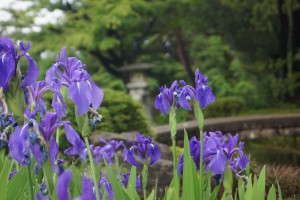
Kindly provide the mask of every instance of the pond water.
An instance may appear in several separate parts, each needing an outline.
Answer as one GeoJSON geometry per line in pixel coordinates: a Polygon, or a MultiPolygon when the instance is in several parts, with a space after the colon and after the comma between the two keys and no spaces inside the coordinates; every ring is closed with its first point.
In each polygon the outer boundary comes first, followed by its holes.
{"type": "Polygon", "coordinates": [[[245,150],[248,155],[253,159],[259,163],[264,164],[286,165],[290,165],[300,167],[300,136],[280,136],[276,137],[262,139],[257,139],[245,141],[245,150]]]}

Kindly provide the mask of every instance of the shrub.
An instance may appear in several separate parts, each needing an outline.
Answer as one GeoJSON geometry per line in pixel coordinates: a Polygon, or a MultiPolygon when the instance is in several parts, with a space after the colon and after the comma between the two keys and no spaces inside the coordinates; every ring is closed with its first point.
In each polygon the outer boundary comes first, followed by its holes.
{"type": "Polygon", "coordinates": [[[152,134],[152,130],[150,129],[150,125],[145,114],[143,106],[138,102],[134,100],[127,94],[123,92],[111,90],[112,89],[104,89],[105,96],[101,106],[98,112],[103,116],[103,120],[98,126],[97,124],[96,130],[107,131],[118,133],[130,131],[135,131],[139,130],[142,133],[148,134],[152,134]]]}
{"type": "Polygon", "coordinates": [[[236,115],[243,109],[244,105],[244,101],[240,98],[232,96],[233,97],[224,97],[216,98],[215,102],[207,107],[205,111],[205,116],[208,117],[216,117],[231,116],[236,115]]]}

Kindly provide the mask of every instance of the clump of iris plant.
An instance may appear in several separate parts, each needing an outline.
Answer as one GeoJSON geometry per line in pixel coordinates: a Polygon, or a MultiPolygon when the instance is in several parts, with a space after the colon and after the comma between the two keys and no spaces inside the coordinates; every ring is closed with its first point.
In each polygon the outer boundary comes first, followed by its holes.
{"type": "MultiPolygon", "coordinates": [[[[225,171],[227,166],[229,166],[233,172],[239,178],[245,170],[248,163],[249,163],[249,159],[243,151],[244,143],[240,141],[238,144],[238,133],[234,137],[230,134],[228,134],[227,141],[225,136],[219,131],[214,132],[204,133],[203,159],[203,163],[205,167],[206,171],[211,170],[213,173],[213,175],[219,175],[220,179],[221,179],[225,171]]],[[[199,171],[200,153],[200,142],[194,137],[189,141],[190,147],[190,154],[195,164],[195,166],[199,171]]],[[[178,168],[178,172],[181,176],[183,169],[183,154],[181,154],[178,168]]]]}
{"type": "Polygon", "coordinates": [[[143,163],[142,180],[142,184],[144,196],[144,199],[146,199],[146,193],[148,174],[148,167],[154,164],[160,159],[161,155],[159,148],[157,145],[152,143],[153,139],[150,136],[147,138],[143,135],[137,132],[136,134],[137,144],[130,142],[132,146],[127,150],[127,153],[124,159],[126,161],[130,164],[137,167],[141,167],[136,158],[136,157],[143,163]]]}
{"type": "MultiPolygon", "coordinates": [[[[64,121],[63,117],[67,115],[67,109],[65,100],[62,94],[62,87],[67,87],[68,93],[68,97],[75,103],[77,112],[79,116],[85,115],[88,111],[92,110],[92,115],[90,121],[92,127],[95,127],[96,123],[101,121],[101,115],[96,111],[100,106],[104,96],[103,92],[94,82],[90,80],[90,76],[85,69],[85,65],[75,57],[67,57],[66,48],[63,48],[52,67],[47,71],[45,80],[36,81],[38,74],[37,64],[29,54],[30,46],[29,41],[26,45],[21,41],[18,42],[19,55],[17,52],[17,48],[11,40],[5,37],[0,37],[0,120],[1,146],[5,147],[9,146],[9,155],[21,165],[30,166],[32,156],[36,162],[36,172],[38,173],[37,168],[43,168],[48,159],[52,167],[53,173],[57,172],[59,177],[64,173],[58,155],[59,151],[58,146],[58,130],[63,128],[67,140],[72,145],[64,151],[64,154],[73,156],[78,155],[82,157],[87,145],[82,140],[78,133],[72,128],[69,121],[64,121]],[[54,97],[52,101],[51,106],[54,111],[50,113],[43,96],[47,92],[52,92],[54,97]],[[26,75],[22,75],[19,69],[19,62],[22,57],[26,59],[28,66],[26,75]],[[9,142],[6,136],[9,131],[9,142]],[[13,117],[15,113],[17,118],[13,117]]],[[[33,200],[33,192],[31,187],[30,194],[33,200]]]]}
{"type": "MultiPolygon", "coordinates": [[[[117,152],[122,149],[126,152],[126,148],[123,141],[110,140],[108,141],[101,139],[101,143],[105,144],[102,146],[98,146],[90,145],[90,148],[96,165],[98,165],[99,164],[101,160],[105,160],[110,166],[113,162],[113,160],[117,152]]],[[[87,148],[86,148],[81,156],[81,157],[83,164],[86,160],[88,155],[87,148]]]]}
{"type": "Polygon", "coordinates": [[[177,81],[176,79],[172,84],[170,88],[165,85],[160,88],[160,93],[156,97],[154,104],[154,107],[162,113],[162,114],[166,114],[170,112],[172,106],[179,108],[183,108],[189,110],[193,109],[190,104],[191,101],[196,100],[200,105],[201,109],[206,108],[210,103],[214,102],[215,98],[210,86],[208,84],[208,78],[200,73],[199,69],[196,69],[195,74],[195,88],[189,85],[183,80],[177,81]]]}
{"type": "Polygon", "coordinates": [[[45,79],[48,85],[54,89],[59,90],[62,86],[66,86],[68,89],[68,96],[75,104],[79,115],[83,115],[88,112],[91,104],[94,110],[98,109],[102,102],[104,95],[103,91],[90,79],[90,75],[85,69],[86,65],[79,60],[75,57],[67,57],[66,47],[61,49],[60,57],[56,57],[56,63],[53,64],[51,68],[47,71],[45,79]]]}
{"type": "MultiPolygon", "coordinates": [[[[122,183],[124,187],[127,187],[129,180],[130,176],[130,172],[126,173],[122,173],[120,174],[121,180],[122,183]]],[[[138,177],[136,177],[136,188],[140,193],[141,191],[141,179],[138,177]]]]}
{"type": "Polygon", "coordinates": [[[128,149],[127,154],[125,159],[128,163],[137,167],[141,167],[137,160],[135,156],[136,155],[139,160],[143,163],[147,163],[147,165],[151,165],[150,166],[154,164],[159,160],[161,156],[159,148],[157,145],[152,143],[153,139],[149,136],[147,139],[143,134],[142,136],[139,132],[136,133],[137,145],[135,143],[131,142],[129,142],[133,145],[128,149]]]}
{"type": "Polygon", "coordinates": [[[82,194],[78,197],[74,199],[77,200],[96,200],[96,191],[99,195],[101,200],[103,199],[103,194],[101,190],[101,186],[104,189],[107,195],[107,199],[109,200],[113,200],[114,199],[114,195],[111,183],[108,180],[107,174],[106,176],[102,176],[102,172],[100,172],[100,179],[98,182],[97,191],[96,188],[94,186],[93,180],[89,178],[84,174],[83,173],[82,186],[82,194]]]}
{"type": "MultiPolygon", "coordinates": [[[[155,108],[165,115],[169,113],[169,123],[171,131],[171,135],[173,156],[173,169],[174,177],[177,177],[177,171],[182,169],[181,164],[177,165],[176,148],[176,129],[177,131],[176,111],[179,107],[188,110],[192,110],[192,106],[193,104],[195,116],[200,130],[199,138],[202,140],[201,145],[203,147],[203,136],[204,118],[202,110],[206,108],[210,103],[214,102],[215,97],[208,83],[208,78],[200,73],[199,69],[196,69],[195,74],[195,87],[189,85],[183,80],[177,81],[176,79],[172,84],[170,88],[165,85],[160,88],[160,93],[156,97],[154,104],[155,108]],[[179,169],[177,168],[179,165],[179,169]]],[[[203,168],[201,163],[203,162],[203,149],[204,148],[200,148],[199,155],[199,164],[196,165],[200,167],[199,173],[202,177],[203,172],[203,168]]],[[[202,188],[201,188],[203,184],[200,184],[200,190],[202,193],[202,188]]],[[[183,162],[183,158],[180,158],[180,162],[183,162]]],[[[174,179],[177,180],[177,178],[174,179]]]]}

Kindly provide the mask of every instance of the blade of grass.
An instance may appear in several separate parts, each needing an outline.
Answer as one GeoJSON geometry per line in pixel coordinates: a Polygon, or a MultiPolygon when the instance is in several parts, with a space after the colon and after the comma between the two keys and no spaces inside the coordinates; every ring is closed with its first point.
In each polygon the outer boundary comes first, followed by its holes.
{"type": "Polygon", "coordinates": [[[137,193],[136,190],[136,168],[137,167],[133,166],[132,165],[130,175],[127,187],[128,195],[129,195],[131,199],[135,199],[136,193],[137,193]]]}
{"type": "Polygon", "coordinates": [[[27,173],[27,167],[25,166],[19,169],[17,173],[8,183],[7,190],[7,194],[6,192],[7,198],[5,199],[12,200],[18,200],[26,198],[23,196],[29,195],[29,190],[28,192],[29,187],[27,173]]]}
{"type": "Polygon", "coordinates": [[[184,158],[183,177],[183,190],[182,199],[190,200],[194,200],[195,199],[194,192],[194,188],[192,168],[195,168],[194,163],[192,163],[192,160],[190,155],[190,151],[189,142],[186,130],[184,130],[184,158]]]}
{"type": "Polygon", "coordinates": [[[267,200],[276,200],[276,190],[273,184],[272,186],[269,190],[268,197],[267,195],[267,200]]]}
{"type": "Polygon", "coordinates": [[[114,198],[120,200],[126,199],[125,198],[125,197],[122,190],[122,187],[111,167],[109,166],[105,160],[104,159],[105,166],[107,170],[109,179],[113,189],[114,193],[114,198]]]}
{"type": "Polygon", "coordinates": [[[278,179],[277,180],[278,195],[278,200],[282,200],[282,196],[281,187],[280,187],[278,179]]]}
{"type": "Polygon", "coordinates": [[[257,184],[258,194],[258,199],[259,199],[263,200],[265,197],[265,166],[264,166],[261,171],[259,176],[257,184]]]}
{"type": "Polygon", "coordinates": [[[250,173],[248,180],[247,186],[246,187],[245,200],[251,200],[252,198],[252,189],[253,191],[252,184],[252,176],[250,173]]]}
{"type": "Polygon", "coordinates": [[[2,169],[0,174],[0,178],[1,182],[0,189],[1,198],[6,199],[6,193],[8,180],[12,164],[13,163],[9,162],[8,158],[5,158],[4,160],[2,169]]]}
{"type": "Polygon", "coordinates": [[[245,200],[245,194],[244,181],[240,179],[238,179],[238,193],[239,199],[243,200],[244,198],[245,200]]]}
{"type": "Polygon", "coordinates": [[[215,187],[212,193],[209,198],[209,200],[215,200],[217,197],[218,192],[220,187],[220,185],[216,186],[218,187],[215,187]]]}

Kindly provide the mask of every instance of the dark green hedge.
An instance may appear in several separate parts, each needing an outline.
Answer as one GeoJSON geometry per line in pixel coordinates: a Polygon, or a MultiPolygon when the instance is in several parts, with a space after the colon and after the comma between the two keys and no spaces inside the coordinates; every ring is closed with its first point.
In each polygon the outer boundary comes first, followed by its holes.
{"type": "Polygon", "coordinates": [[[216,100],[206,108],[205,109],[204,111],[205,115],[206,118],[211,117],[217,117],[230,116],[237,115],[244,107],[244,102],[242,98],[231,96],[233,97],[222,97],[216,98],[216,100]]]}

